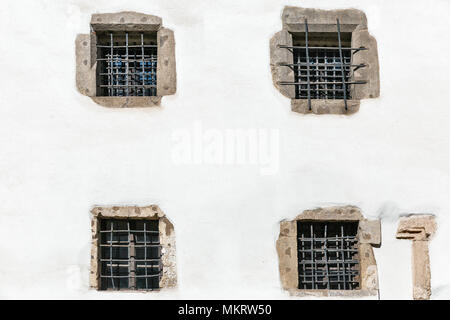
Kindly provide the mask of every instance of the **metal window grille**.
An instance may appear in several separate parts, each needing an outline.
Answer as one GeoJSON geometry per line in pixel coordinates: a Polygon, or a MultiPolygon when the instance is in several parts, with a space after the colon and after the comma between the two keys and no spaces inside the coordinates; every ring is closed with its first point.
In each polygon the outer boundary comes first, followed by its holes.
{"type": "Polygon", "coordinates": [[[347,100],[351,98],[351,86],[358,84],[365,84],[367,81],[352,81],[352,75],[355,70],[367,66],[364,64],[352,64],[352,57],[359,51],[368,49],[363,47],[357,48],[352,48],[343,43],[339,20],[336,21],[337,33],[332,45],[320,46],[311,45],[309,37],[310,37],[306,18],[304,22],[305,26],[304,40],[302,45],[295,45],[291,46],[281,45],[278,47],[287,49],[293,51],[293,63],[279,65],[289,67],[294,70],[294,82],[283,81],[279,84],[286,85],[294,85],[296,99],[308,99],[308,106],[311,111],[311,99],[343,99],[347,110],[347,100]]]}
{"type": "Polygon", "coordinates": [[[150,290],[159,288],[159,282],[162,270],[161,253],[161,247],[159,239],[159,224],[158,220],[108,219],[101,219],[100,224],[100,286],[101,290],[121,290],[125,289],[150,290]]]}
{"type": "Polygon", "coordinates": [[[360,283],[360,272],[358,246],[357,232],[358,228],[358,222],[308,222],[298,221],[297,226],[298,250],[298,289],[305,289],[351,290],[359,289],[360,283]]]}
{"type": "Polygon", "coordinates": [[[135,32],[98,33],[97,38],[97,96],[156,96],[157,72],[157,48],[155,33],[135,32]]]}

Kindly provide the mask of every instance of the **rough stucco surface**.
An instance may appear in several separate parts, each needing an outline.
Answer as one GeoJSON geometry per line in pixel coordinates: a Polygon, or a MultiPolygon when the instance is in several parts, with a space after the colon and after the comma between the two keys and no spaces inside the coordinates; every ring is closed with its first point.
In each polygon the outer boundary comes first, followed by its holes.
{"type": "Polygon", "coordinates": [[[126,219],[159,219],[159,231],[160,241],[162,248],[162,262],[163,268],[159,286],[162,288],[169,288],[177,286],[176,257],[176,249],[174,228],[173,225],[157,205],[144,206],[146,207],[130,206],[95,207],[91,210],[92,218],[91,222],[92,234],[90,283],[90,288],[98,289],[99,285],[99,265],[98,261],[99,253],[99,219],[103,218],[126,219]]]}
{"type": "Polygon", "coordinates": [[[169,29],[162,27],[162,19],[159,17],[136,12],[124,11],[125,12],[93,14],[91,18],[91,22],[92,34],[79,34],[76,38],[75,42],[76,60],[76,84],[78,91],[84,95],[91,97],[94,102],[104,107],[121,108],[146,107],[159,106],[163,96],[176,94],[176,81],[175,46],[174,32],[169,29]],[[145,97],[114,97],[96,96],[96,70],[97,66],[96,59],[96,31],[155,31],[158,45],[157,64],[157,96],[145,97]]]}
{"type": "Polygon", "coordinates": [[[358,112],[360,104],[359,100],[367,98],[374,98],[379,96],[380,90],[378,52],[376,40],[368,32],[366,15],[362,11],[354,9],[338,10],[327,10],[286,6],[281,14],[283,30],[275,34],[270,41],[271,68],[273,84],[285,96],[291,99],[291,110],[300,113],[329,114],[343,114],[348,115],[358,112]],[[279,63],[293,63],[293,51],[278,47],[278,45],[292,45],[292,32],[305,32],[304,22],[307,18],[309,32],[336,32],[336,18],[340,20],[341,32],[352,32],[351,47],[365,47],[369,50],[363,50],[353,54],[353,64],[365,64],[366,66],[355,70],[349,81],[367,81],[366,84],[351,85],[351,98],[347,103],[347,111],[343,100],[333,100],[311,99],[311,111],[306,99],[295,99],[295,85],[279,85],[280,81],[294,82],[294,70],[287,66],[280,66],[279,63]]]}
{"type": "Polygon", "coordinates": [[[397,231],[397,238],[412,240],[412,259],[413,281],[413,298],[416,300],[426,300],[430,299],[431,293],[431,275],[429,253],[428,243],[436,232],[437,226],[434,215],[409,215],[400,219],[397,231]]]}
{"type": "Polygon", "coordinates": [[[376,262],[372,246],[381,246],[381,225],[379,220],[368,220],[364,218],[359,208],[352,206],[335,207],[319,208],[311,210],[305,210],[292,221],[280,221],[280,232],[276,245],[279,262],[279,270],[281,283],[282,287],[292,295],[299,296],[317,296],[356,297],[373,296],[378,294],[378,274],[376,262]],[[312,221],[359,221],[358,236],[358,246],[360,262],[361,282],[361,289],[357,290],[304,290],[298,289],[298,269],[297,246],[297,220],[312,221]]]}

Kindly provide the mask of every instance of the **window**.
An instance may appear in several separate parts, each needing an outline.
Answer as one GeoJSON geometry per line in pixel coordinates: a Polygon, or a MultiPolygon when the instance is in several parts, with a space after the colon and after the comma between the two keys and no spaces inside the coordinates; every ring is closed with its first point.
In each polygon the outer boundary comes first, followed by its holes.
{"type": "Polygon", "coordinates": [[[161,275],[162,268],[161,259],[161,246],[159,240],[158,220],[106,219],[100,219],[100,226],[101,247],[100,258],[101,266],[100,268],[101,290],[142,289],[149,290],[159,288],[159,282],[161,275]]]}
{"type": "Polygon", "coordinates": [[[360,284],[359,275],[358,239],[357,238],[358,222],[309,222],[297,221],[298,243],[298,259],[299,289],[313,289],[346,290],[359,289],[360,284]]]}
{"type": "Polygon", "coordinates": [[[98,96],[156,96],[157,70],[157,56],[156,33],[122,32],[105,32],[97,34],[97,65],[98,85],[97,90],[98,96]]]}
{"type": "Polygon", "coordinates": [[[175,242],[174,227],[157,205],[143,207],[128,206],[124,207],[96,207],[91,210],[92,216],[92,242],[90,286],[95,289],[113,291],[133,290],[152,291],[176,286],[177,278],[176,271],[175,242]]]}
{"type": "Polygon", "coordinates": [[[378,296],[378,275],[376,263],[372,247],[381,245],[381,226],[379,220],[368,220],[364,218],[360,210],[353,206],[343,206],[305,210],[294,219],[281,221],[279,237],[276,244],[279,262],[280,279],[283,288],[293,295],[336,296],[378,296]]]}
{"type": "Polygon", "coordinates": [[[120,12],[117,13],[93,14],[91,18],[91,33],[78,35],[76,41],[76,81],[79,92],[89,97],[95,102],[103,106],[120,108],[158,106],[163,96],[175,94],[176,90],[175,45],[174,35],[172,31],[163,27],[161,18],[155,16],[133,12],[120,12]]]}
{"type": "Polygon", "coordinates": [[[371,98],[379,96],[379,83],[377,49],[375,39],[368,34],[366,16],[360,11],[352,9],[348,10],[335,10],[331,11],[290,7],[286,7],[282,13],[283,30],[274,35],[271,41],[271,67],[274,84],[281,93],[291,99],[292,110],[301,113],[313,113],[320,114],[325,113],[348,114],[356,112],[359,108],[359,100],[365,98],[371,98]]]}

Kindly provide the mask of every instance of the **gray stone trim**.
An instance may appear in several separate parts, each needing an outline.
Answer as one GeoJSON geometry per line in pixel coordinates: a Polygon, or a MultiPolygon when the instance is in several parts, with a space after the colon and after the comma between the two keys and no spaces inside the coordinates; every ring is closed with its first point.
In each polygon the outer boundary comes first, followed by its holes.
{"type": "Polygon", "coordinates": [[[326,10],[286,6],[282,13],[282,31],[276,33],[270,40],[270,62],[273,82],[275,87],[285,96],[291,99],[291,107],[292,111],[305,114],[309,113],[320,114],[342,114],[349,115],[358,111],[360,104],[359,100],[369,98],[377,98],[380,94],[380,86],[377,42],[368,32],[366,15],[361,11],[356,9],[336,10],[326,10]],[[292,54],[289,50],[277,48],[278,44],[292,45],[292,33],[299,32],[305,32],[304,19],[308,20],[309,32],[336,32],[336,18],[340,19],[341,32],[352,32],[352,47],[365,47],[370,49],[361,51],[353,56],[353,64],[365,63],[366,67],[357,69],[350,81],[367,80],[366,84],[352,86],[352,100],[348,100],[348,110],[345,110],[344,100],[323,100],[315,99],[311,100],[311,111],[307,106],[306,99],[295,99],[295,89],[293,85],[278,85],[280,81],[294,82],[294,73],[291,68],[278,65],[282,63],[292,63],[293,59],[292,54]]]}
{"type": "Polygon", "coordinates": [[[160,280],[160,288],[169,288],[176,287],[177,283],[176,258],[176,244],[175,239],[174,226],[162,211],[157,205],[144,206],[146,207],[130,206],[95,207],[91,210],[92,218],[91,222],[92,234],[91,259],[90,282],[90,287],[97,290],[99,289],[99,235],[99,218],[132,219],[152,219],[159,220],[159,224],[160,242],[162,246],[162,254],[163,274],[160,280]]]}
{"type": "Polygon", "coordinates": [[[91,18],[91,34],[78,34],[75,41],[76,61],[76,84],[77,88],[80,93],[89,97],[96,103],[102,106],[116,108],[145,107],[160,106],[161,98],[167,95],[172,95],[176,93],[176,86],[177,82],[176,77],[175,46],[174,33],[169,29],[162,27],[162,21],[161,17],[134,12],[120,12],[114,13],[93,14],[91,18]],[[96,96],[96,31],[157,31],[158,52],[157,77],[157,96],[149,97],[112,97],[96,96]]]}
{"type": "Polygon", "coordinates": [[[375,296],[378,295],[378,274],[376,262],[372,247],[381,245],[381,225],[379,220],[368,220],[364,218],[359,208],[352,206],[344,206],[340,207],[335,207],[319,208],[312,210],[306,210],[299,215],[294,219],[289,221],[285,220],[280,222],[280,233],[276,245],[279,262],[279,269],[282,288],[288,291],[291,295],[298,296],[316,296],[321,297],[330,296],[353,297],[375,296]],[[298,271],[297,248],[297,220],[338,221],[359,221],[358,238],[359,236],[359,251],[361,274],[361,290],[302,290],[298,289],[298,271]]]}

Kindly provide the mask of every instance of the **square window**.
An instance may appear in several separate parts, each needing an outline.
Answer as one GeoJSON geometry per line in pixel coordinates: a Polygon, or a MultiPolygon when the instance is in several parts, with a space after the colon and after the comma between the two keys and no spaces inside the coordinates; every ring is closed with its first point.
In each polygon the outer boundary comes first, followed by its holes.
{"type": "Polygon", "coordinates": [[[297,221],[298,270],[298,289],[335,290],[355,290],[360,289],[360,269],[357,232],[358,232],[358,222],[340,222],[336,221],[324,222],[319,222],[297,221]]]}
{"type": "Polygon", "coordinates": [[[310,113],[319,114],[353,114],[359,110],[361,99],[379,97],[379,66],[376,40],[369,34],[366,16],[363,12],[355,9],[339,10],[325,10],[285,6],[282,15],[282,30],[274,34],[270,41],[270,60],[273,83],[280,92],[291,100],[291,107],[292,111],[306,114],[310,113]]]}
{"type": "Polygon", "coordinates": [[[97,96],[157,96],[157,47],[156,32],[98,32],[97,37],[97,96]]]}
{"type": "Polygon", "coordinates": [[[295,95],[296,99],[334,99],[351,99],[350,80],[353,69],[351,62],[351,33],[341,33],[340,36],[341,47],[339,49],[338,33],[309,33],[307,42],[305,33],[297,33],[292,35],[293,41],[293,62],[295,81],[295,95]]]}
{"type": "Polygon", "coordinates": [[[100,290],[121,290],[125,289],[138,290],[147,290],[158,289],[162,271],[161,250],[159,231],[159,220],[114,219],[100,219],[100,258],[100,290]]]}

